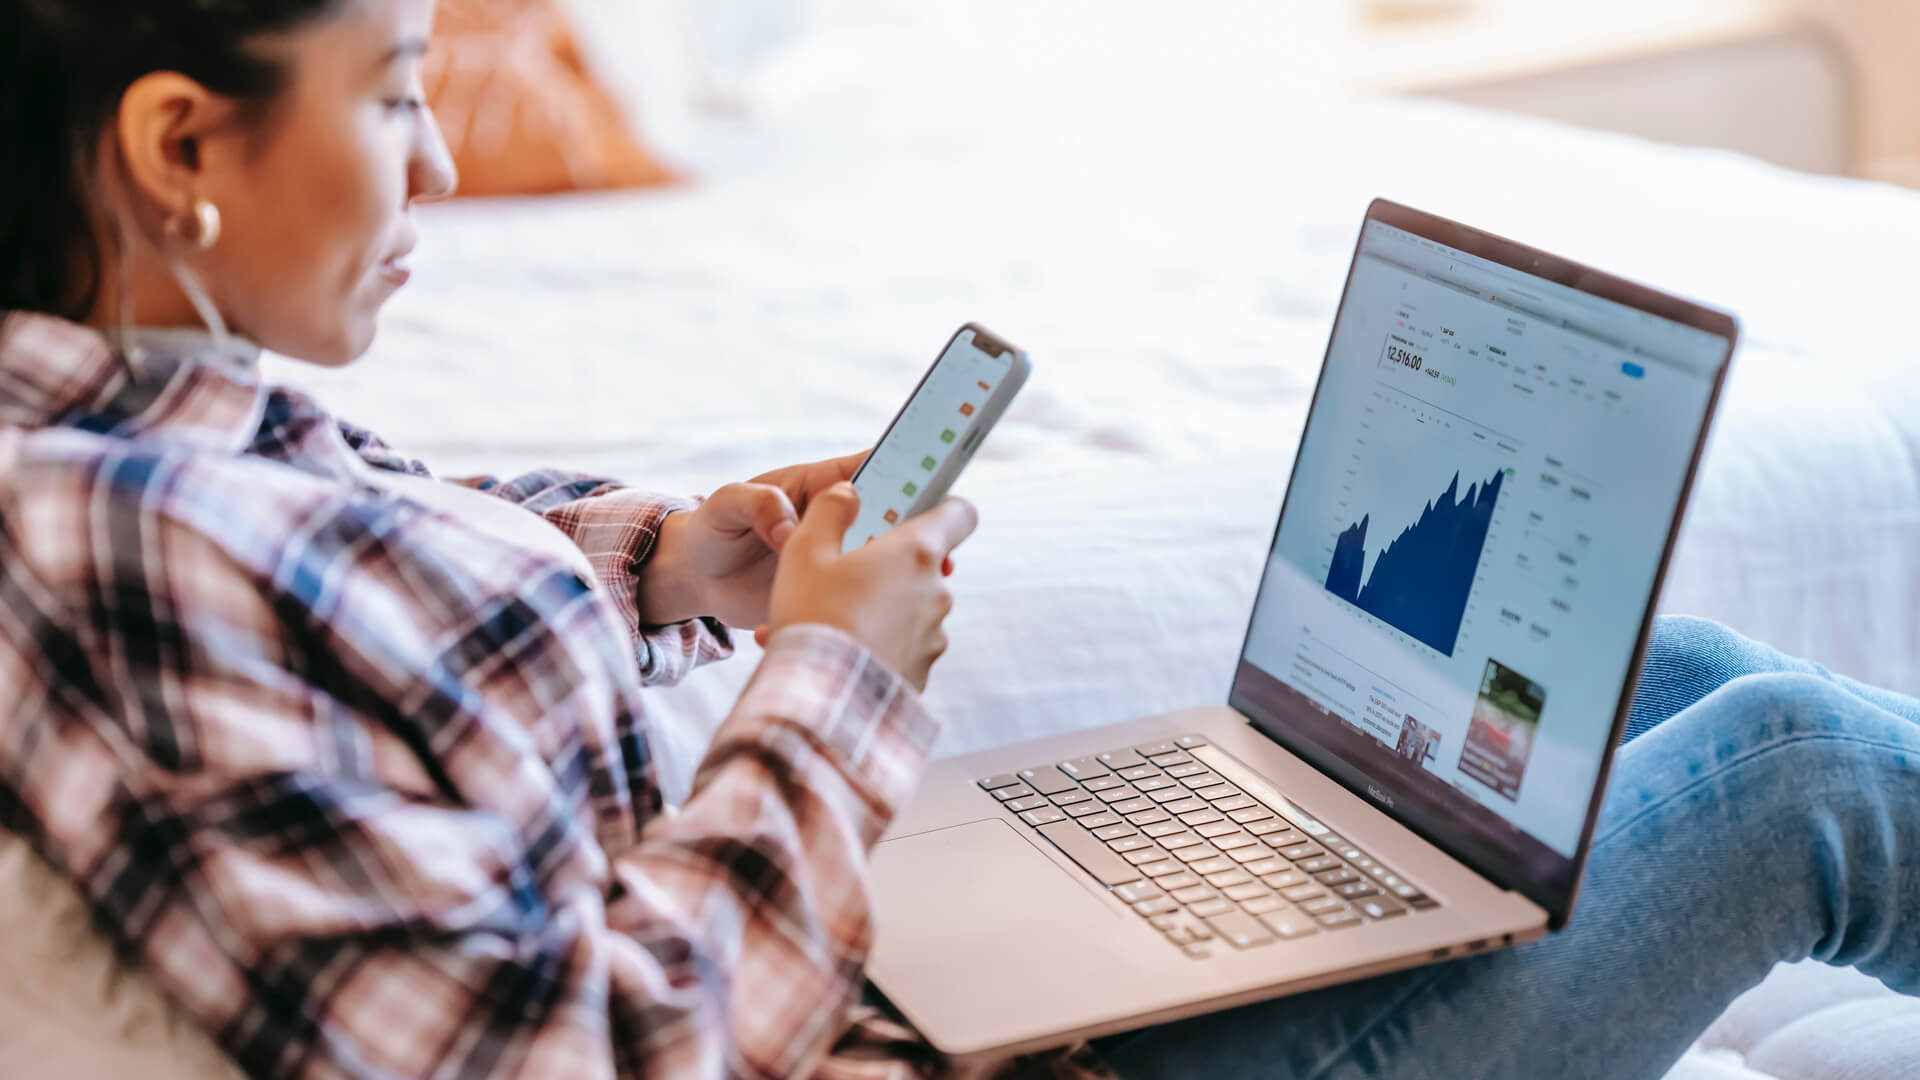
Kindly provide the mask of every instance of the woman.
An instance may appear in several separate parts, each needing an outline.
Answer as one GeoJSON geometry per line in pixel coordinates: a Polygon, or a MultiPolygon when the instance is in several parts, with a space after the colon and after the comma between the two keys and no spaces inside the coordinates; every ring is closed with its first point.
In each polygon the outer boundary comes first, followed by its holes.
{"type": "MultiPolygon", "coordinates": [[[[0,287],[0,522],[0,817],[83,889],[100,921],[245,1071],[259,1075],[898,1075],[935,1064],[907,1033],[857,1007],[868,920],[860,878],[866,852],[910,790],[937,728],[916,697],[943,646],[945,559],[973,528],[973,510],[956,500],[849,556],[839,550],[857,501],[845,481],[855,459],[785,470],[697,501],[666,500],[569,474],[445,484],[296,392],[262,385],[252,367],[260,347],[319,364],[345,364],[367,349],[380,305],[407,279],[411,205],[449,192],[454,178],[417,81],[433,0],[0,0],[0,287]],[[651,771],[641,690],[727,653],[726,625],[757,626],[767,656],[715,741],[683,809],[663,813],[651,771]]],[[[1656,1076],[1731,997],[1789,956],[1856,965],[1910,994],[1920,986],[1920,717],[1916,702],[1849,683],[1700,623],[1662,623],[1573,929],[1541,944],[1109,1039],[1032,1067],[1144,1076],[1656,1076]]]]}

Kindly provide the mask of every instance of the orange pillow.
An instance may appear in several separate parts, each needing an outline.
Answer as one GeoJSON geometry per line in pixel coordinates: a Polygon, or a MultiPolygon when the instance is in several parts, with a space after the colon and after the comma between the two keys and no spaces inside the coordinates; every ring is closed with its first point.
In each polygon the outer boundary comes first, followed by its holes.
{"type": "Polygon", "coordinates": [[[595,81],[582,59],[558,0],[441,0],[434,43],[424,66],[426,90],[461,174],[461,195],[528,195],[578,190],[639,187],[672,183],[679,177],[648,154],[635,138],[613,96],[595,81]]]}

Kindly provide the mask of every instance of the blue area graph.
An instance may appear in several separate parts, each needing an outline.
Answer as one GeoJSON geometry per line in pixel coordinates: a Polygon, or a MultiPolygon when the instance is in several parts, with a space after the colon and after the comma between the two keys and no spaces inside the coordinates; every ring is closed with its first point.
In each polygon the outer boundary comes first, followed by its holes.
{"type": "Polygon", "coordinates": [[[1398,536],[1378,555],[1371,575],[1362,583],[1370,513],[1338,536],[1326,583],[1327,590],[1448,656],[1453,653],[1504,475],[1504,469],[1459,495],[1459,473],[1436,502],[1429,502],[1417,521],[1398,536]]]}

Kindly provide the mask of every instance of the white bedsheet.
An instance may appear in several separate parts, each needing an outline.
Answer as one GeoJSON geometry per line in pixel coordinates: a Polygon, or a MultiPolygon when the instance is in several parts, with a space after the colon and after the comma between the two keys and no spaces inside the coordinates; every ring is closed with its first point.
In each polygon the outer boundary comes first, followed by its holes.
{"type": "MultiPolygon", "coordinates": [[[[950,753],[1223,697],[1358,221],[1369,197],[1382,193],[1733,308],[1749,328],[1663,606],[1708,615],[1881,684],[1919,689],[1914,612],[1920,605],[1920,400],[1906,374],[1911,253],[1920,249],[1920,199],[1904,192],[1792,175],[1725,155],[1684,151],[1416,103],[1244,102],[1236,111],[1171,99],[1164,87],[1087,84],[1036,102],[1007,87],[958,94],[936,73],[877,92],[818,97],[747,140],[715,144],[714,175],[685,191],[430,207],[416,285],[394,305],[373,356],[342,372],[282,369],[349,416],[450,473],[561,463],[672,491],[698,491],[781,464],[850,451],[871,442],[946,333],[975,318],[1029,347],[1037,374],[961,486],[983,509],[984,527],[961,552],[951,650],[929,692],[951,724],[941,748],[950,753]]],[[[659,697],[664,750],[676,791],[753,663],[747,654],[659,697]]]]}

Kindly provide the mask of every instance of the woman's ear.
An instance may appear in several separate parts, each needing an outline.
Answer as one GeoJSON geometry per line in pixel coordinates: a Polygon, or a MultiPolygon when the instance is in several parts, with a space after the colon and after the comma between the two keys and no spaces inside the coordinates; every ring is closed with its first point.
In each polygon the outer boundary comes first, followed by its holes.
{"type": "Polygon", "coordinates": [[[196,81],[178,73],[162,72],[144,76],[129,87],[121,99],[114,133],[131,195],[143,209],[155,211],[155,225],[191,211],[199,192],[206,186],[206,141],[227,129],[235,119],[235,106],[227,99],[210,91],[196,81]]]}

